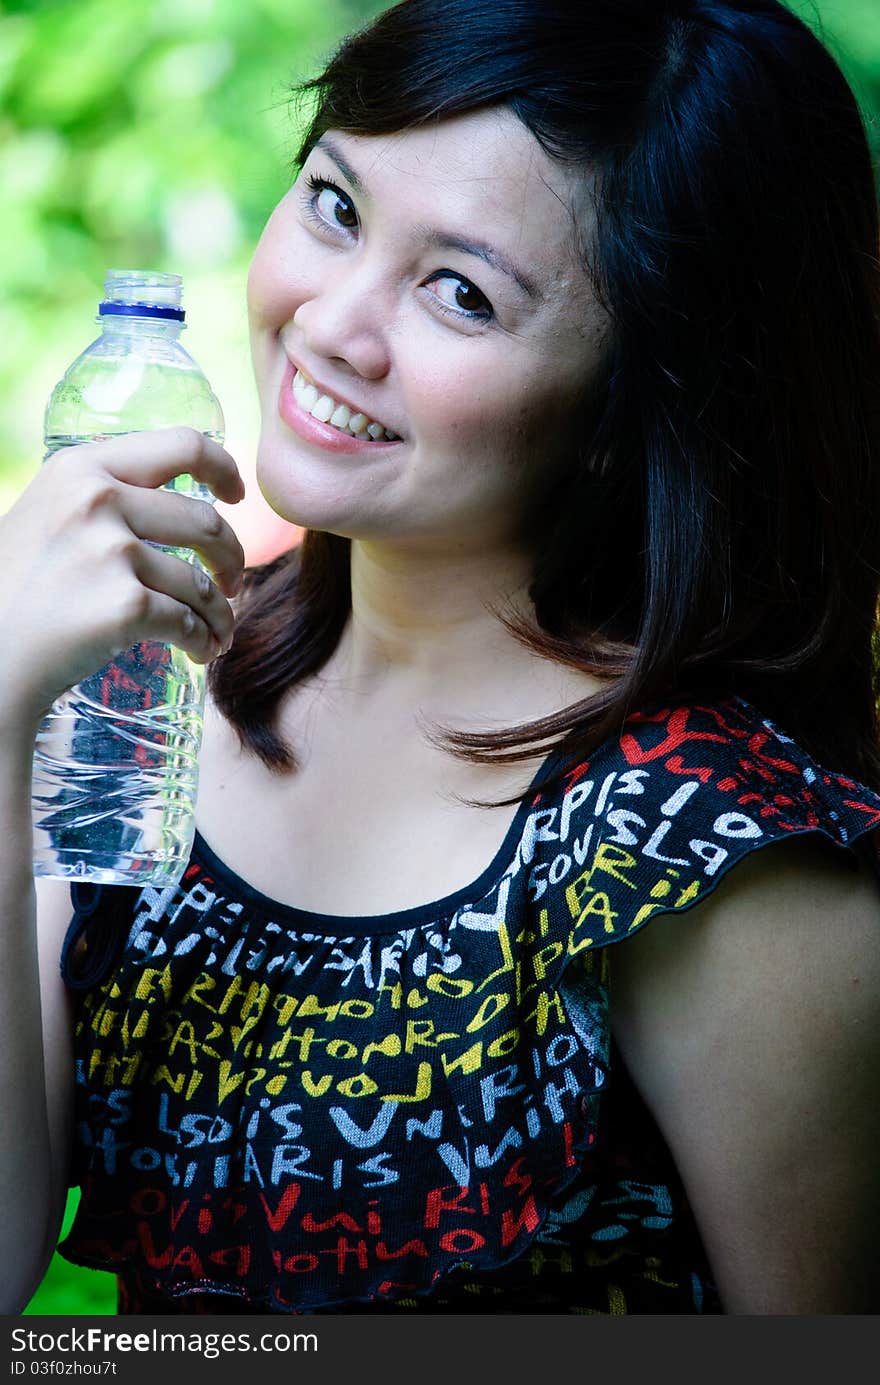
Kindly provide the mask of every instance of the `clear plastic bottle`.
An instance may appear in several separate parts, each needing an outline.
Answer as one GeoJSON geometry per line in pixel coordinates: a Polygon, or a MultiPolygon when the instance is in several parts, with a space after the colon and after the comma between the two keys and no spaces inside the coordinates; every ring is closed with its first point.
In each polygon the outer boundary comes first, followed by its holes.
{"type": "MultiPolygon", "coordinates": [[[[118,655],[111,663],[61,696],[42,722],[35,744],[33,789],[34,875],[132,885],[176,883],[184,870],[194,837],[194,812],[203,721],[205,669],[176,646],[145,641],[118,655]]],[[[178,340],[184,324],[181,276],[130,270],[110,270],[97,317],[103,331],[70,366],[51,394],[44,417],[45,460],[61,448],[125,433],[186,424],[223,443],[225,426],[221,407],[200,367],[178,340]]],[[[188,475],[179,475],[166,487],[213,502],[213,493],[188,475]]],[[[192,564],[199,561],[192,549],[168,549],[192,564]]]]}

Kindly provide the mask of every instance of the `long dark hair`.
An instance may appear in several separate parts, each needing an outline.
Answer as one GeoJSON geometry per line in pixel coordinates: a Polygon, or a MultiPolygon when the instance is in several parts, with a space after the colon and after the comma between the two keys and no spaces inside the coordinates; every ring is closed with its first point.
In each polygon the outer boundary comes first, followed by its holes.
{"type": "MultiPolygon", "coordinates": [[[[422,0],[405,0],[344,42],[322,74],[302,87],[317,103],[299,158],[326,129],[378,136],[495,104],[509,107],[555,160],[582,167],[596,193],[597,231],[584,263],[613,322],[581,452],[534,514],[533,624],[510,626],[532,649],[603,678],[601,692],[548,718],[499,732],[449,733],[448,746],[471,759],[516,761],[558,743],[586,757],[632,710],[666,698],[735,692],[750,700],[828,766],[880,787],[875,643],[880,559],[880,276],[876,188],[868,143],[858,105],[836,61],[806,25],[776,0],[422,0]]],[[[283,693],[323,665],[335,648],[350,613],[349,541],[311,531],[297,548],[251,573],[232,651],[209,668],[212,694],[245,745],[276,771],[296,763],[272,722],[283,693]]]]}

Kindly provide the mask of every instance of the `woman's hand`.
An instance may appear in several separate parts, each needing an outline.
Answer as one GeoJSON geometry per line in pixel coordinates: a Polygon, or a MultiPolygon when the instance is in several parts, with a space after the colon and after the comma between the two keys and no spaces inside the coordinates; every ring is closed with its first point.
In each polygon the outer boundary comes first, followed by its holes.
{"type": "Polygon", "coordinates": [[[233,632],[233,612],[224,595],[234,595],[240,583],[245,554],[231,527],[207,501],[159,488],[184,472],[208,486],[221,501],[231,504],[243,499],[244,486],[233,458],[215,442],[189,427],[174,427],[61,449],[49,458],[9,511],[0,518],[0,670],[0,696],[4,726],[34,731],[59,695],[105,665],[120,651],[145,640],[174,644],[203,664],[227,648],[233,632]],[[216,580],[199,567],[149,544],[194,549],[216,580]]]}

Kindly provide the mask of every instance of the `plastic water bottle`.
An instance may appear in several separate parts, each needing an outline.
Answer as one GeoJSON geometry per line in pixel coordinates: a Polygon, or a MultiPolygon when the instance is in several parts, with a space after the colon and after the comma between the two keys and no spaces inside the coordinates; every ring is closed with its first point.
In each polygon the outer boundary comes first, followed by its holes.
{"type": "MultiPolygon", "coordinates": [[[[176,646],[145,641],[118,655],[111,663],[59,697],[43,721],[35,743],[33,789],[34,875],[132,885],[177,883],[185,868],[194,836],[194,812],[203,721],[205,669],[176,646]]],[[[185,424],[223,443],[225,425],[221,408],[199,365],[179,342],[184,320],[180,275],[113,269],[107,275],[98,317],[102,332],[73,362],[51,394],[44,417],[45,460],[60,449],[129,432],[185,424]]],[[[214,502],[212,491],[183,474],[165,487],[214,502]]],[[[192,549],[167,549],[192,564],[199,561],[192,549]]]]}

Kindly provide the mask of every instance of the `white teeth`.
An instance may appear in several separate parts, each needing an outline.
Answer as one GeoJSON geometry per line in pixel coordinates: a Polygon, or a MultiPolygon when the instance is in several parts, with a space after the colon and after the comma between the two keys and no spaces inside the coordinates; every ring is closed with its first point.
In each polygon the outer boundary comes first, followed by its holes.
{"type": "Polygon", "coordinates": [[[353,413],[347,405],[338,403],[330,395],[320,394],[315,386],[304,378],[300,371],[296,370],[293,381],[293,392],[300,407],[319,421],[327,423],[362,440],[399,440],[399,435],[387,429],[381,424],[372,420],[361,412],[353,413]]]}

